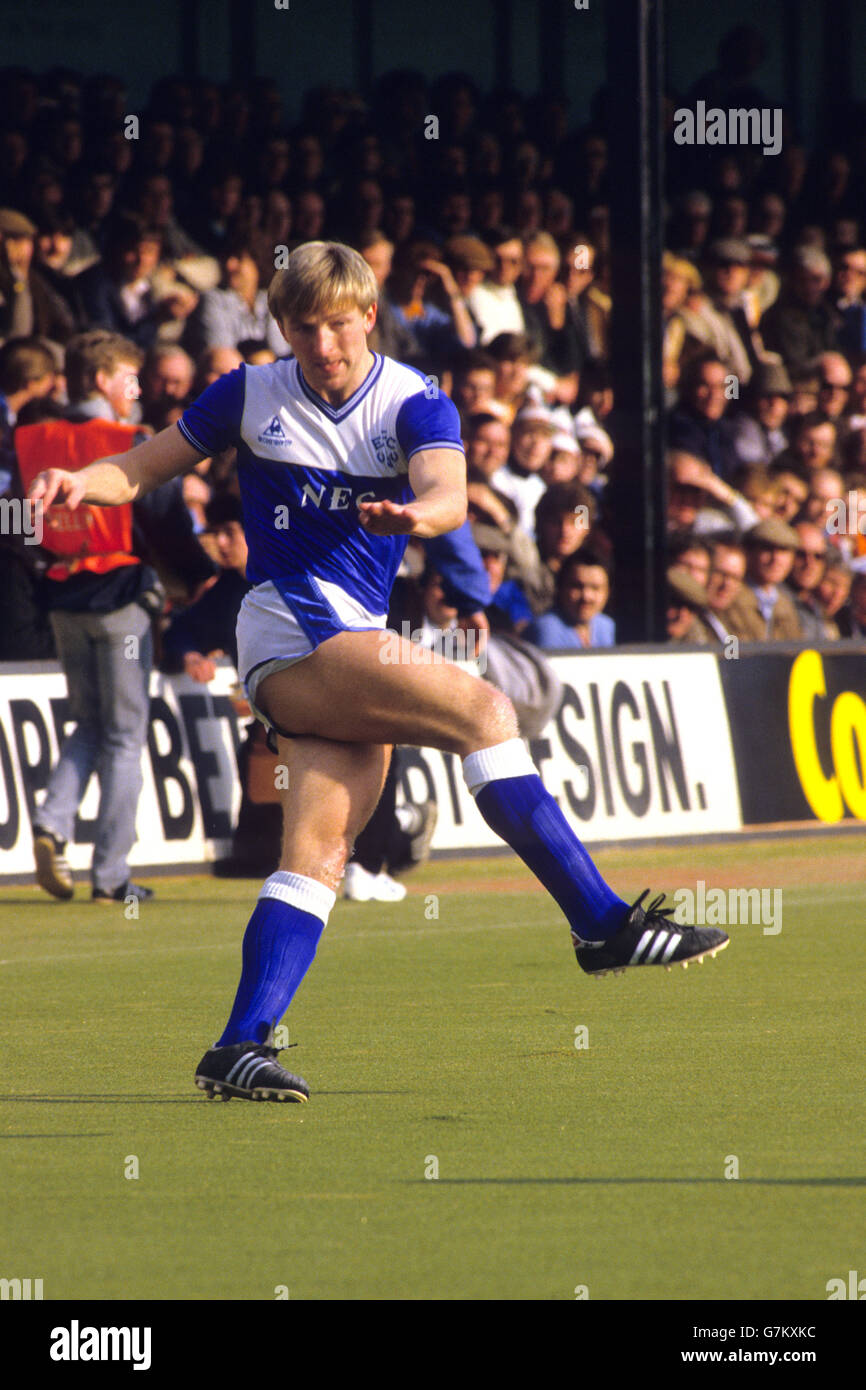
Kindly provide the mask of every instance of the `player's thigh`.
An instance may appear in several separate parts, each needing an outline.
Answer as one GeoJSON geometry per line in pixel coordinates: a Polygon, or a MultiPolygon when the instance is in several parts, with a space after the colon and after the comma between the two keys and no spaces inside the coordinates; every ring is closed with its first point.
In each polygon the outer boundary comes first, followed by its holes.
{"type": "Polygon", "coordinates": [[[255,698],[258,705],[276,725],[288,732],[354,742],[401,743],[438,748],[463,754],[517,735],[517,723],[509,700],[491,685],[432,652],[389,632],[343,632],[323,643],[311,656],[262,680],[255,698]]]}
{"type": "Polygon", "coordinates": [[[302,846],[324,848],[352,843],[376,807],[384,783],[391,755],[391,745],[339,742],[315,737],[279,738],[277,774],[284,770],[281,799],[284,816],[284,844],[294,851],[302,846]]]}

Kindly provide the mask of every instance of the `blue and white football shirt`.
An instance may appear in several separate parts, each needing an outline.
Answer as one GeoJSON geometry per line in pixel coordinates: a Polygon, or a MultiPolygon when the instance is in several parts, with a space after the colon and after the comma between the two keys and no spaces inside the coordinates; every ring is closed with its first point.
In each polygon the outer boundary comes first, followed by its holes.
{"type": "Polygon", "coordinates": [[[429,391],[421,372],[374,353],[374,365],[357,391],[341,407],[332,406],[308,385],[295,358],[260,366],[243,366],[214,382],[185,412],[178,426],[189,444],[209,456],[235,444],[249,555],[247,577],[255,586],[271,580],[311,638],[323,640],[317,579],[336,585],[369,612],[383,615],[407,540],[405,536],[376,536],[360,525],[358,506],[360,501],[389,499],[401,505],[414,497],[408,478],[409,459],[420,450],[437,447],[463,450],[456,407],[443,393],[429,391]]]}

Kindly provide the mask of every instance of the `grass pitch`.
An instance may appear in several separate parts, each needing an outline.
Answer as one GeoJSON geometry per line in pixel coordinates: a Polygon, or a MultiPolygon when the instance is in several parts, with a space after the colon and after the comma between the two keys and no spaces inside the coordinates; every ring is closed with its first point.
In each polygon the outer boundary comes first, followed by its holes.
{"type": "Polygon", "coordinates": [[[43,1279],[45,1299],[357,1299],[573,1299],[581,1288],[593,1299],[827,1299],[826,1282],[862,1266],[864,973],[866,929],[863,838],[815,839],[602,852],[601,871],[631,901],[643,888],[765,886],[783,889],[783,930],[766,935],[760,925],[733,927],[728,951],[686,972],[646,969],[594,982],[578,971],[560,914],[514,857],[430,864],[409,879],[410,896],[399,905],[337,903],[314,966],[286,1018],[296,1048],[281,1059],[312,1086],[308,1106],[209,1102],[191,1081],[200,1054],[221,1031],[238,979],[241,935],[259,884],[202,878],[163,880],[137,922],[85,900],[60,905],[27,888],[0,891],[0,969],[3,987],[0,1159],[4,1204],[1,1275],[43,1279]]]}

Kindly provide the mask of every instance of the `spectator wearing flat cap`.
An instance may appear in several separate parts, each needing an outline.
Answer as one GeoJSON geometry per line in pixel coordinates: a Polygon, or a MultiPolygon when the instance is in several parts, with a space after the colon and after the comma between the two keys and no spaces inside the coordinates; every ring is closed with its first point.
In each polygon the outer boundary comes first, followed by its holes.
{"type": "Polygon", "coordinates": [[[64,345],[76,330],[75,317],[70,307],[33,265],[37,227],[25,216],[13,208],[1,208],[0,213],[0,342],[12,338],[38,336],[64,345]]]}
{"type": "Polygon", "coordinates": [[[791,571],[800,542],[797,532],[778,518],[770,518],[759,522],[744,537],[747,564],[745,581],[737,597],[727,610],[727,624],[730,632],[743,641],[798,640],[802,639],[802,628],[793,602],[783,587],[791,571]]]}
{"type": "Polygon", "coordinates": [[[495,268],[496,264],[493,252],[480,237],[468,234],[449,237],[442,249],[442,259],[449,268],[457,285],[459,293],[475,326],[477,342],[481,340],[482,326],[472,313],[472,297],[474,292],[495,268]]]}
{"type": "Polygon", "coordinates": [[[467,301],[473,319],[480,327],[479,343],[483,346],[490,344],[501,334],[525,334],[527,327],[516,286],[522,270],[524,257],[523,244],[517,232],[507,227],[499,227],[485,234],[484,241],[494,257],[494,265],[483,282],[472,289],[467,301]]]}
{"type": "Polygon", "coordinates": [[[508,624],[514,631],[519,632],[533,619],[533,613],[525,591],[517,580],[506,578],[506,572],[512,556],[511,538],[500,528],[482,523],[474,523],[471,531],[479,550],[489,579],[492,596],[490,605],[506,617],[508,624]]]}
{"type": "Polygon", "coordinates": [[[710,243],[704,261],[704,294],[698,311],[684,310],[683,314],[689,338],[701,346],[715,352],[730,374],[736,376],[742,389],[749,383],[761,347],[755,326],[748,319],[745,304],[745,293],[750,275],[751,251],[746,241],[735,238],[723,238],[710,243]]]}
{"type": "Polygon", "coordinates": [[[708,591],[687,569],[673,565],[666,572],[666,628],[668,639],[671,643],[707,645],[718,642],[718,635],[701,620],[709,605],[708,591]]]}
{"type": "Polygon", "coordinates": [[[744,409],[733,419],[733,433],[734,447],[739,461],[745,465],[759,464],[767,466],[787,448],[788,440],[783,428],[788,415],[792,387],[789,375],[780,357],[773,360],[765,360],[757,364],[744,399],[744,409]]]}
{"type": "Polygon", "coordinates": [[[743,297],[749,322],[754,326],[758,324],[762,316],[776,301],[780,292],[781,282],[776,269],[779,257],[778,249],[770,237],[760,233],[752,233],[746,237],[751,257],[748,283],[743,297]]]}
{"type": "Polygon", "coordinates": [[[780,353],[789,371],[806,366],[823,352],[837,348],[839,318],[827,295],[831,284],[831,263],[825,254],[817,248],[806,246],[795,251],[788,282],[782,290],[776,303],[766,312],[761,322],[762,339],[767,350],[780,353]]]}

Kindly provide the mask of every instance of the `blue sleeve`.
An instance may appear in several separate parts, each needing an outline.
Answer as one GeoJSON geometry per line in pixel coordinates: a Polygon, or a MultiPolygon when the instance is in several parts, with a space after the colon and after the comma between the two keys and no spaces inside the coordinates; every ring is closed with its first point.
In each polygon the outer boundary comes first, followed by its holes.
{"type": "Polygon", "coordinates": [[[463,452],[458,411],[451,400],[442,392],[437,390],[429,396],[424,390],[410,397],[402,404],[397,416],[396,427],[397,439],[407,459],[411,459],[413,454],[425,448],[445,447],[457,449],[463,452]]]}
{"type": "Polygon", "coordinates": [[[532,609],[523,590],[517,581],[505,581],[493,597],[493,603],[504,611],[515,622],[532,622],[534,615],[532,609]]]}
{"type": "Polygon", "coordinates": [[[595,616],[593,623],[593,635],[594,645],[601,647],[616,646],[615,621],[608,615],[603,613],[595,616]]]}
{"type": "Polygon", "coordinates": [[[543,650],[581,649],[575,635],[554,612],[548,612],[535,619],[522,633],[524,639],[543,650]]]}
{"type": "Polygon", "coordinates": [[[490,583],[478,547],[473,537],[469,521],[456,530],[424,541],[428,561],[441,576],[446,601],[456,607],[459,615],[463,616],[487,607],[491,601],[490,583]]]}
{"type": "Polygon", "coordinates": [[[244,377],[245,367],[241,366],[221,377],[209,386],[184,412],[178,423],[178,428],[190,444],[208,457],[238,442],[244,405],[245,381],[244,377]]]}

